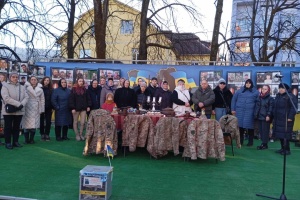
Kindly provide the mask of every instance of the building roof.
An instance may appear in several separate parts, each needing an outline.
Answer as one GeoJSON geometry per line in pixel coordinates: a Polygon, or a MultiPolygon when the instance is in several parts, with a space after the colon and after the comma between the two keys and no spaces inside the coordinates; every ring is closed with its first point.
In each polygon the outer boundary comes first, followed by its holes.
{"type": "Polygon", "coordinates": [[[175,52],[178,56],[189,55],[201,55],[210,54],[210,48],[211,42],[203,41],[199,40],[201,39],[193,33],[174,33],[170,31],[164,31],[164,35],[170,40],[173,46],[173,48],[175,52]]]}

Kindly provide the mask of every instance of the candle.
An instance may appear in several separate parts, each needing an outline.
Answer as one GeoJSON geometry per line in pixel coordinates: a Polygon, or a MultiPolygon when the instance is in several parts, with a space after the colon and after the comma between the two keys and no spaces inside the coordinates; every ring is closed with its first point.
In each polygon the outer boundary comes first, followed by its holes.
{"type": "Polygon", "coordinates": [[[158,103],[159,101],[159,104],[162,100],[162,97],[159,97],[158,103]]]}
{"type": "Polygon", "coordinates": [[[150,96],[147,96],[147,101],[149,104],[150,100],[150,96]]]}
{"type": "Polygon", "coordinates": [[[153,102],[155,102],[155,97],[153,97],[153,102]]]}

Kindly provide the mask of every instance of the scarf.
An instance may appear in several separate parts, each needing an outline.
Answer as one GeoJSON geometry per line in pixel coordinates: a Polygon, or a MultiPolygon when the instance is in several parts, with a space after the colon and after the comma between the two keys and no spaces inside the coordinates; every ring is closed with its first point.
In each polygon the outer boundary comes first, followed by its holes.
{"type": "Polygon", "coordinates": [[[105,103],[108,104],[113,104],[114,102],[114,100],[106,100],[105,103]]]}

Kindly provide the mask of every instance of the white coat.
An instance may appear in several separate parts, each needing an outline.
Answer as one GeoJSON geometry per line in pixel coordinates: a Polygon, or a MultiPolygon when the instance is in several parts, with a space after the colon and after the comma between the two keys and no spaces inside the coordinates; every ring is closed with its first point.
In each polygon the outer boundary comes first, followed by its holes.
{"type": "Polygon", "coordinates": [[[26,91],[29,97],[28,101],[25,107],[25,113],[22,120],[22,127],[25,129],[35,129],[40,127],[40,114],[44,112],[45,110],[45,102],[43,90],[41,84],[38,84],[38,86],[34,88],[31,86],[29,82],[26,82],[25,85],[26,91]]]}

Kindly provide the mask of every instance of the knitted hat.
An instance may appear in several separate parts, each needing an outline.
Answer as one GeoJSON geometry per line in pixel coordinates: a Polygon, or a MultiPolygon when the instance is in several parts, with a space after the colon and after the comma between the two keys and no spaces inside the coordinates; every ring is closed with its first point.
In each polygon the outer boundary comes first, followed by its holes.
{"type": "Polygon", "coordinates": [[[226,81],[222,78],[220,78],[218,82],[220,84],[221,83],[225,83],[226,85],[226,81]]]}
{"type": "Polygon", "coordinates": [[[286,90],[289,90],[290,87],[286,84],[284,83],[280,83],[279,86],[279,88],[284,88],[285,87],[286,90]],[[284,85],[285,86],[283,86],[283,85],[284,85]]]}

